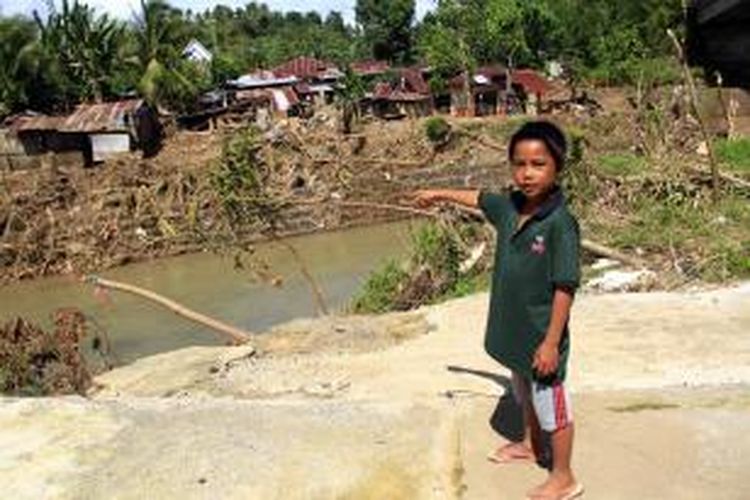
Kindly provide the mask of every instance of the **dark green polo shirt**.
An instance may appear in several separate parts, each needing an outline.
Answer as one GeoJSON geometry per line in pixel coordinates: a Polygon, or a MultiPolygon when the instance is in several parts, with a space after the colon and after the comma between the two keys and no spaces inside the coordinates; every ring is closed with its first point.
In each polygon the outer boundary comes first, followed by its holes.
{"type": "MultiPolygon", "coordinates": [[[[521,228],[517,229],[519,214],[525,198],[519,191],[503,195],[484,192],[480,193],[479,206],[497,231],[497,243],[485,342],[486,351],[500,363],[526,377],[535,377],[532,367],[534,353],[545,337],[550,320],[555,288],[561,286],[573,289],[578,287],[580,280],[579,251],[580,239],[577,221],[568,210],[561,189],[555,188],[546,201],[521,228]]],[[[550,377],[550,381],[564,380],[569,349],[569,334],[567,324],[560,343],[560,364],[555,377],[550,377]]]]}

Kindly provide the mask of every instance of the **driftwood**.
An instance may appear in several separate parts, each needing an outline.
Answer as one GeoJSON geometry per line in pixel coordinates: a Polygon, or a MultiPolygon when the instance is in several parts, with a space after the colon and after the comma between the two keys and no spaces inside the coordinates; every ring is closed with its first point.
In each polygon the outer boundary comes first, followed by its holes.
{"type": "Polygon", "coordinates": [[[645,263],[641,259],[627,255],[619,251],[595,242],[585,239],[581,240],[581,247],[585,250],[599,257],[604,257],[612,259],[634,267],[640,268],[645,267],[645,263]]]}
{"type": "MultiPolygon", "coordinates": [[[[750,181],[741,178],[724,172],[719,172],[720,179],[728,183],[741,188],[750,189],[750,181]]],[[[693,166],[690,170],[696,173],[701,175],[706,174],[710,174],[712,173],[693,166]]]]}
{"type": "Polygon", "coordinates": [[[500,152],[507,155],[507,147],[500,145],[488,140],[484,137],[478,134],[476,134],[465,129],[459,129],[458,133],[466,136],[472,139],[489,148],[500,152]]]}
{"type": "MultiPolygon", "coordinates": [[[[419,161],[397,160],[377,158],[352,157],[349,161],[357,163],[368,163],[381,165],[385,165],[421,167],[427,164],[430,160],[419,161]]],[[[340,157],[321,157],[319,158],[313,158],[314,163],[321,163],[325,164],[330,163],[336,163],[342,160],[340,157]]]]}
{"type": "Polygon", "coordinates": [[[174,301],[149,290],[129,284],[100,278],[96,276],[88,276],[85,281],[97,287],[125,292],[130,294],[135,295],[165,307],[178,315],[208,327],[228,338],[234,345],[245,344],[250,340],[250,333],[194,311],[174,301]]]}

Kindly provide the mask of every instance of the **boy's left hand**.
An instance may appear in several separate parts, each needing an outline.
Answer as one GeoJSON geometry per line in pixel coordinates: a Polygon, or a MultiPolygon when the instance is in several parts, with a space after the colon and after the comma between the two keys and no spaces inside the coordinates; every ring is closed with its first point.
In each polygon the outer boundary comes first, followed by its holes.
{"type": "Polygon", "coordinates": [[[543,342],[538,348],[534,356],[533,365],[534,370],[541,376],[546,376],[554,373],[557,369],[559,361],[559,354],[557,346],[547,342],[543,342]]]}

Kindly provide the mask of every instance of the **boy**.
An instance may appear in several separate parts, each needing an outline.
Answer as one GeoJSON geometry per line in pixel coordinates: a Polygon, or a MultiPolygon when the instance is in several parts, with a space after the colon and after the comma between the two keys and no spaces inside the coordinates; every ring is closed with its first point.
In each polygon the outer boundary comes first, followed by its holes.
{"type": "Polygon", "coordinates": [[[558,127],[547,121],[528,122],[512,136],[508,152],[515,189],[509,196],[469,190],[427,190],[416,193],[416,205],[423,207],[445,201],[480,208],[497,231],[497,243],[485,343],[488,354],[511,370],[513,390],[524,410],[525,436],[523,443],[512,443],[497,450],[488,458],[503,463],[522,460],[542,460],[541,431],[551,433],[552,465],[548,480],[529,492],[529,498],[541,500],[573,499],[583,494],[583,488],[575,479],[570,466],[573,440],[573,426],[570,402],[564,383],[569,347],[568,319],[575,291],[580,281],[578,224],[567,208],[556,179],[564,167],[566,144],[564,135],[558,127]]]}

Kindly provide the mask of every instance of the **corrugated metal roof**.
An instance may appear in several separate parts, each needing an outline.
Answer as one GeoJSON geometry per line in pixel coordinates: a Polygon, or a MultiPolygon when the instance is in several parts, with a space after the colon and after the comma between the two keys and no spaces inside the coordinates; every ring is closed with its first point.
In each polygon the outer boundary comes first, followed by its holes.
{"type": "Polygon", "coordinates": [[[536,71],[528,69],[521,69],[512,71],[512,82],[522,86],[526,92],[528,92],[542,95],[546,93],[550,90],[550,84],[540,75],[536,71]]]}
{"type": "Polygon", "coordinates": [[[425,95],[430,95],[430,90],[429,86],[422,75],[422,70],[419,68],[405,68],[401,70],[400,74],[403,81],[406,85],[402,85],[400,90],[408,93],[412,92],[425,95]]]}
{"type": "Polygon", "coordinates": [[[132,123],[132,117],[138,108],[143,105],[143,100],[134,99],[107,103],[80,105],[74,113],[65,118],[57,129],[62,132],[80,132],[84,133],[101,132],[128,131],[132,123]]]}
{"type": "Polygon", "coordinates": [[[353,72],[359,75],[376,75],[384,73],[390,70],[391,68],[388,62],[384,61],[368,60],[363,61],[358,61],[351,64],[351,68],[353,72]]]}
{"type": "Polygon", "coordinates": [[[290,60],[276,67],[272,71],[278,76],[294,76],[301,79],[310,78],[327,79],[340,77],[342,74],[334,64],[314,58],[302,56],[290,60]]]}
{"type": "Polygon", "coordinates": [[[11,124],[10,128],[16,131],[54,131],[74,133],[113,132],[124,132],[129,131],[132,124],[132,117],[138,109],[142,106],[144,101],[139,99],[135,99],[107,103],[91,104],[82,104],[70,115],[66,117],[60,116],[22,116],[18,118],[11,124]]]}
{"type": "Polygon", "coordinates": [[[383,99],[388,97],[392,91],[390,84],[386,82],[380,82],[376,84],[373,94],[373,98],[381,98],[383,99]]]}
{"type": "Polygon", "coordinates": [[[36,116],[20,116],[10,121],[9,126],[10,129],[16,132],[31,131],[48,131],[57,130],[59,126],[63,122],[64,117],[49,116],[43,115],[36,116]]]}
{"type": "Polygon", "coordinates": [[[230,86],[241,89],[256,88],[279,86],[283,86],[297,83],[298,79],[294,76],[279,76],[270,71],[263,70],[241,76],[235,80],[231,80],[227,82],[230,86]]]}
{"type": "Polygon", "coordinates": [[[387,96],[387,100],[396,102],[415,102],[428,101],[431,99],[429,95],[425,95],[421,93],[411,92],[406,92],[397,90],[392,92],[387,96]]]}

